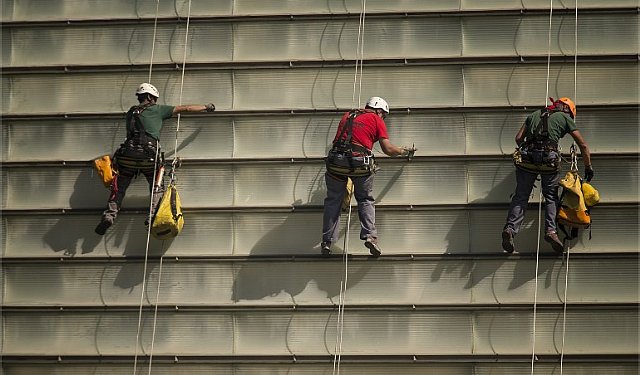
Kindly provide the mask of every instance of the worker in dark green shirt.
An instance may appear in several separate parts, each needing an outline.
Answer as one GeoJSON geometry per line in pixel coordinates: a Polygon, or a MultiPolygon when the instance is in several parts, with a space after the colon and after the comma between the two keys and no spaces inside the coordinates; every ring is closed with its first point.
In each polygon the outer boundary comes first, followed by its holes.
{"type": "Polygon", "coordinates": [[[560,163],[560,153],[558,147],[559,140],[567,134],[570,134],[580,149],[585,167],[585,178],[588,182],[593,178],[594,172],[591,166],[590,152],[587,144],[578,130],[574,121],[576,113],[576,107],[571,99],[565,97],[555,101],[546,108],[534,112],[528,116],[515,138],[518,149],[519,158],[516,162],[516,176],[517,186],[511,202],[506,224],[502,233],[502,244],[503,250],[509,253],[513,253],[515,248],[513,238],[517,234],[524,219],[525,213],[529,198],[538,175],[541,175],[542,192],[545,203],[545,241],[549,243],[555,252],[562,253],[565,249],[557,234],[556,215],[558,200],[558,194],[560,163]]]}
{"type": "Polygon", "coordinates": [[[182,105],[176,106],[157,104],[159,93],[156,87],[148,83],[142,83],[137,90],[136,94],[139,104],[131,107],[127,113],[126,118],[127,137],[125,141],[116,152],[114,158],[114,168],[117,172],[111,186],[111,190],[106,209],[103,214],[100,222],[95,229],[96,234],[104,235],[109,227],[113,225],[115,219],[121,207],[126,191],[134,177],[142,173],[148,181],[153,198],[151,211],[153,214],[164,192],[164,187],[161,174],[157,173],[162,165],[159,139],[163,121],[179,113],[188,112],[214,112],[215,106],[211,103],[204,105],[182,105]],[[154,180],[155,176],[158,180],[157,184],[154,180]]]}

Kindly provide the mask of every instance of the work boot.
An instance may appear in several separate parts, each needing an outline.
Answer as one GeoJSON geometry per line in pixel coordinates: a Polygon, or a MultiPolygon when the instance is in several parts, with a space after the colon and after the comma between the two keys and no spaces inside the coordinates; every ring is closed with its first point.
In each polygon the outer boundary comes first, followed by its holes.
{"type": "Polygon", "coordinates": [[[564,253],[564,246],[563,242],[559,239],[556,232],[549,232],[545,234],[544,239],[546,242],[550,243],[553,250],[560,254],[564,253]]]}
{"type": "Polygon", "coordinates": [[[377,243],[377,239],[371,238],[367,238],[364,244],[369,250],[371,255],[374,257],[378,257],[381,255],[381,251],[377,243]]]}
{"type": "Polygon", "coordinates": [[[104,235],[109,227],[113,225],[113,222],[110,221],[104,218],[103,218],[99,224],[96,227],[94,231],[99,235],[104,235]]]}
{"type": "Polygon", "coordinates": [[[331,243],[332,242],[324,241],[322,242],[321,243],[321,252],[324,257],[327,257],[331,255],[331,249],[330,251],[331,243]]]}
{"type": "Polygon", "coordinates": [[[513,237],[513,232],[508,229],[504,229],[502,233],[502,247],[504,251],[510,254],[514,252],[515,249],[513,237]]]}

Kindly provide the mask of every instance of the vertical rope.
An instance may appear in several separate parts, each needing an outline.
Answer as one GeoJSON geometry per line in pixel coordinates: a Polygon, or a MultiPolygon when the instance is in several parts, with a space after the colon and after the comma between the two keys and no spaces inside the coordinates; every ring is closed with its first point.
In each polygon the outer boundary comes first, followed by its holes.
{"type": "MultiPolygon", "coordinates": [[[[539,197],[538,220],[538,226],[537,239],[536,254],[535,279],[534,304],[533,305],[532,344],[531,367],[531,375],[534,375],[534,370],[536,357],[535,353],[536,341],[537,302],[539,264],[540,242],[542,222],[542,203],[543,197],[541,189],[539,197]]],[[[553,9],[553,0],[550,0],[549,26],[548,27],[548,47],[547,60],[546,89],[544,101],[544,105],[545,107],[549,96],[550,68],[551,44],[553,9]]]]}
{"type": "MultiPolygon", "coordinates": [[[[162,277],[163,255],[161,254],[160,258],[158,280],[154,310],[154,312],[151,345],[149,357],[149,361],[148,374],[151,375],[152,363],[155,338],[157,323],[158,308],[160,291],[162,277]]],[[[186,59],[189,31],[191,4],[191,0],[188,1],[188,9],[186,22],[184,46],[183,51],[183,61],[181,75],[179,101],[179,105],[182,105],[182,101],[184,84],[184,80],[186,64],[186,59]]],[[[180,122],[180,113],[178,113],[177,120],[175,141],[174,150],[174,162],[171,167],[171,183],[174,183],[174,175],[175,161],[177,160],[178,152],[178,137],[180,122]]],[[[149,231],[151,227],[149,224],[149,231]]]]}
{"type": "MultiPolygon", "coordinates": [[[[560,362],[560,375],[563,375],[563,367],[566,332],[566,328],[568,285],[569,266],[570,254],[570,247],[567,247],[566,269],[565,278],[565,286],[563,304],[562,340],[560,362]]],[[[573,96],[574,103],[577,103],[577,70],[578,48],[578,0],[576,0],[575,9],[574,34],[574,98],[573,96]]],[[[571,147],[572,153],[572,162],[571,166],[572,170],[578,170],[577,164],[576,143],[574,141],[571,147]]]]}
{"type": "Polygon", "coordinates": [[[155,49],[155,45],[157,30],[157,23],[159,11],[159,1],[161,0],[157,0],[156,6],[156,10],[154,22],[153,38],[151,54],[149,68],[148,82],[151,83],[151,79],[153,62],[155,49]]]}
{"type": "MultiPolygon", "coordinates": [[[[334,350],[333,367],[333,375],[339,375],[340,369],[341,356],[343,339],[344,317],[344,311],[346,296],[346,291],[348,283],[348,242],[352,208],[350,203],[349,205],[347,224],[345,233],[343,257],[344,272],[343,279],[341,282],[337,322],[337,329],[336,346],[334,350]]],[[[357,106],[360,107],[362,84],[362,73],[364,49],[364,28],[365,22],[366,0],[361,0],[361,10],[359,19],[358,34],[356,49],[355,71],[354,76],[352,99],[352,109],[356,108],[356,86],[358,86],[358,101],[357,106]]]]}

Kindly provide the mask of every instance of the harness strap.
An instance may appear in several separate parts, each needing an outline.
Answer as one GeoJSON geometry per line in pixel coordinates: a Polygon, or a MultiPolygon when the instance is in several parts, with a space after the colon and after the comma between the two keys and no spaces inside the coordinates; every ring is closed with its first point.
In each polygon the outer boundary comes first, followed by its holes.
{"type": "Polygon", "coordinates": [[[351,110],[346,122],[338,135],[336,140],[333,144],[333,149],[338,149],[345,152],[349,150],[352,155],[355,152],[360,153],[366,156],[370,156],[372,151],[363,146],[352,142],[353,128],[353,123],[357,116],[358,116],[366,112],[359,110],[351,110]],[[342,139],[345,134],[346,134],[346,138],[342,139]]]}
{"type": "Polygon", "coordinates": [[[159,141],[155,137],[147,132],[139,116],[149,107],[155,105],[152,103],[148,103],[143,105],[133,106],[130,109],[132,112],[130,123],[129,131],[127,135],[127,139],[132,140],[137,140],[140,144],[140,134],[144,134],[150,137],[155,141],[159,141]]]}

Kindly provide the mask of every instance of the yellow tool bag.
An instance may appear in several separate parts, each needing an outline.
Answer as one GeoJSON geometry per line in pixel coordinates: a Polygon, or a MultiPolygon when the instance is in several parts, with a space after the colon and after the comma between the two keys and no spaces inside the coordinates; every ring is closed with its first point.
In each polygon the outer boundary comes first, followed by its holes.
{"type": "Polygon", "coordinates": [[[112,161],[109,155],[105,155],[101,157],[94,160],[93,161],[94,166],[97,171],[100,178],[105,187],[110,188],[113,180],[116,174],[112,167],[112,161]]]}
{"type": "Polygon", "coordinates": [[[181,208],[181,204],[178,192],[174,184],[170,184],[164,194],[153,220],[151,228],[151,234],[156,238],[162,240],[170,239],[176,237],[181,231],[184,224],[184,220],[181,208]]]}
{"type": "Polygon", "coordinates": [[[559,183],[563,188],[561,203],[557,215],[557,222],[561,224],[576,228],[588,228],[591,223],[591,219],[586,205],[582,191],[582,184],[577,171],[569,171],[559,183]]]}
{"type": "Polygon", "coordinates": [[[342,212],[347,212],[349,209],[350,203],[352,199],[352,197],[354,193],[354,187],[353,183],[351,179],[347,177],[346,189],[343,198],[341,209],[342,212]]]}

